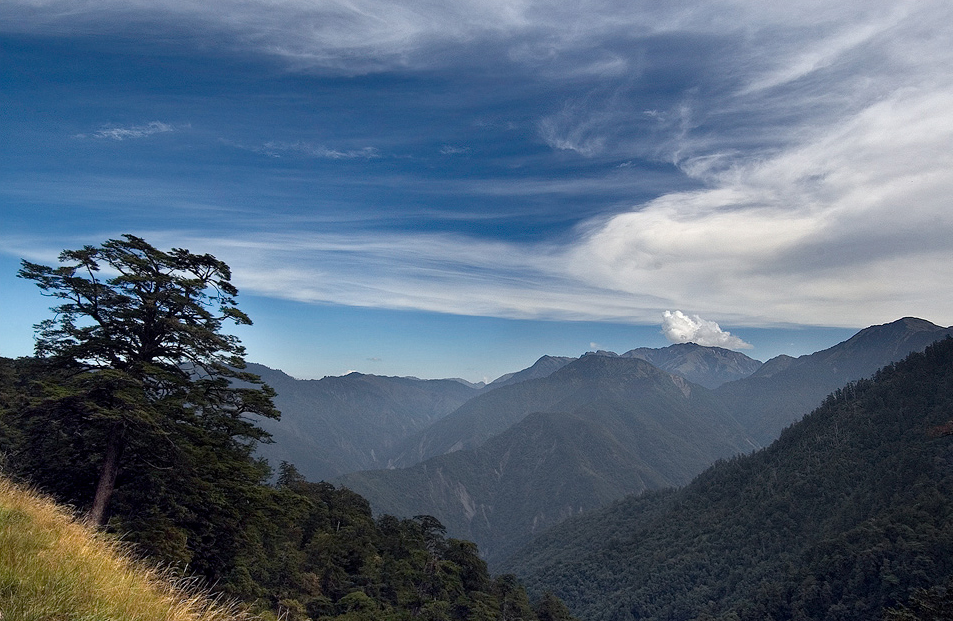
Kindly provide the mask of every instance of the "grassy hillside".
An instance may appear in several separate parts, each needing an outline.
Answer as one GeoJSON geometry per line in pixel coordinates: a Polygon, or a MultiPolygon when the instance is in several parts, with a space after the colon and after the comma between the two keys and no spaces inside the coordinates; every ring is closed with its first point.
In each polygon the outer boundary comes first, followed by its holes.
{"type": "Polygon", "coordinates": [[[18,488],[5,479],[0,478],[0,614],[4,621],[57,620],[108,621],[210,621],[250,618],[236,610],[219,605],[204,597],[176,587],[160,572],[148,569],[130,559],[116,543],[76,521],[63,509],[46,499],[18,488]]]}

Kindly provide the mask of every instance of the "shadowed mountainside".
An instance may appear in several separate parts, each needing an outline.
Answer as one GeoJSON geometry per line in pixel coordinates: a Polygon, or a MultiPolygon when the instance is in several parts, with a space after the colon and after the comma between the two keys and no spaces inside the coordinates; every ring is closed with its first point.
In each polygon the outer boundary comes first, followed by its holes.
{"type": "MultiPolygon", "coordinates": [[[[581,359],[544,356],[528,369],[500,378],[487,386],[486,392],[466,403],[450,415],[402,441],[397,447],[390,460],[392,467],[408,467],[432,457],[458,450],[475,448],[491,437],[504,431],[530,413],[537,411],[554,411],[558,402],[575,389],[572,385],[561,385],[557,383],[533,383],[529,381],[548,377],[581,359]]],[[[737,352],[692,344],[681,344],[660,349],[640,348],[619,356],[611,352],[588,353],[582,358],[591,357],[642,359],[661,369],[695,383],[710,387],[719,385],[725,381],[751,375],[762,363],[737,352]]]]}
{"type": "MultiPolygon", "coordinates": [[[[885,609],[905,604],[918,588],[945,588],[953,572],[953,340],[947,339],[877,374],[874,381],[864,380],[835,392],[817,410],[787,430],[769,447],[752,455],[718,463],[681,490],[631,497],[556,526],[503,564],[502,570],[517,572],[533,590],[550,590],[563,596],[576,614],[593,621],[685,619],[882,619],[885,609]]],[[[896,613],[891,619],[918,619],[896,613]]]]}

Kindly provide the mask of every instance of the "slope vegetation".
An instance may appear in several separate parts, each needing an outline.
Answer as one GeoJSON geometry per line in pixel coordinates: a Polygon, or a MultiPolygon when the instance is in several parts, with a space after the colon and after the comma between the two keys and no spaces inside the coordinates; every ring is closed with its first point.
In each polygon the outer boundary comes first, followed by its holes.
{"type": "Polygon", "coordinates": [[[206,598],[175,587],[163,576],[128,558],[117,544],[78,522],[50,501],[16,487],[4,478],[0,478],[0,614],[4,620],[21,620],[80,619],[92,621],[224,621],[228,619],[250,618],[237,610],[214,604],[206,598]]]}
{"type": "Polygon", "coordinates": [[[631,498],[560,524],[503,564],[536,589],[550,589],[565,599],[575,613],[589,620],[666,619],[874,619],[917,596],[916,589],[941,588],[953,575],[953,340],[947,339],[876,374],[875,378],[847,385],[827,398],[821,407],[787,430],[767,450],[716,464],[683,489],[631,498]]]}
{"type": "MultiPolygon", "coordinates": [[[[375,519],[365,498],[327,483],[308,483],[291,464],[281,464],[274,486],[264,482],[269,476],[249,448],[222,461],[215,445],[169,446],[168,442],[158,449],[201,451],[203,471],[184,476],[175,468],[157,468],[154,460],[128,461],[118,478],[107,529],[135,546],[135,553],[164,566],[183,568],[223,597],[238,600],[274,621],[276,615],[285,621],[316,619],[407,621],[414,619],[515,619],[551,621],[570,617],[554,597],[542,597],[533,610],[523,588],[512,576],[491,577],[474,543],[445,537],[444,527],[430,515],[402,520],[386,515],[375,519]]],[[[199,600],[191,604],[171,597],[152,596],[149,585],[136,578],[133,564],[97,549],[102,542],[47,503],[42,511],[1,488],[0,493],[0,617],[5,621],[25,619],[93,621],[219,618],[183,615],[203,610],[199,600]]],[[[57,378],[36,360],[0,358],[0,459],[9,475],[28,482],[72,507],[89,508],[94,486],[89,484],[101,459],[75,408],[41,408],[32,404],[38,386],[54,386],[57,378]]]]}

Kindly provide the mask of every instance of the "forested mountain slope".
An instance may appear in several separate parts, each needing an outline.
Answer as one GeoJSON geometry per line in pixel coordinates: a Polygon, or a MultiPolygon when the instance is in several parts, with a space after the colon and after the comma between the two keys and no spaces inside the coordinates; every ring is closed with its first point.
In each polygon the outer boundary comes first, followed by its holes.
{"type": "Polygon", "coordinates": [[[534,412],[479,447],[434,457],[411,468],[354,473],[341,478],[342,483],[367,497],[377,511],[399,515],[432,514],[442,521],[453,535],[475,540],[491,562],[544,528],[580,511],[598,507],[625,494],[685,483],[713,461],[753,447],[730,414],[720,407],[709,391],[635,358],[585,356],[545,378],[503,388],[477,399],[516,412],[533,398],[545,398],[548,411],[534,412]]]}
{"type": "Polygon", "coordinates": [[[750,377],[725,384],[717,389],[716,393],[757,441],[765,445],[774,440],[783,429],[819,405],[822,399],[832,391],[851,381],[870,376],[881,367],[901,359],[911,352],[922,351],[927,345],[953,334],[953,328],[943,328],[925,320],[908,317],[887,324],[872,326],[862,330],[849,339],[830,348],[794,359],[786,355],[768,361],[750,377]]]}
{"type": "Polygon", "coordinates": [[[250,364],[249,369],[263,378],[276,392],[275,405],[282,413],[281,421],[259,420],[258,425],[272,434],[274,443],[259,445],[258,452],[276,466],[282,461],[294,463],[309,480],[324,480],[358,470],[386,467],[388,454],[400,440],[428,426],[479,393],[479,389],[454,380],[421,380],[413,378],[389,377],[353,373],[340,377],[329,377],[319,380],[299,380],[262,365],[250,364]]]}
{"type": "Polygon", "coordinates": [[[561,523],[502,565],[521,576],[533,590],[551,589],[566,600],[575,613],[589,620],[668,619],[879,619],[886,608],[905,604],[916,589],[944,585],[953,575],[953,404],[953,339],[946,339],[878,373],[874,379],[851,384],[826,399],[821,407],[787,430],[766,450],[716,464],[683,489],[626,499],[600,510],[561,523]]]}

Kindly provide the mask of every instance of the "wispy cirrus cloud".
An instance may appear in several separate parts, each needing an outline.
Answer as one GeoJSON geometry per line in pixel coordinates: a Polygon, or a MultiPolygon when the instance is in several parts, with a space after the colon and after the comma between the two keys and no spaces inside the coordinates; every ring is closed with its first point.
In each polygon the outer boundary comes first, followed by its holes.
{"type": "Polygon", "coordinates": [[[703,308],[722,313],[744,315],[750,323],[758,318],[842,325],[845,318],[861,323],[917,311],[949,316],[943,308],[953,302],[953,292],[942,276],[945,257],[953,256],[953,222],[947,198],[953,190],[953,156],[947,146],[953,141],[953,94],[911,89],[900,91],[854,115],[817,131],[814,135],[766,160],[738,161],[729,168],[708,177],[709,189],[665,195],[633,210],[594,224],[573,251],[572,270],[590,283],[626,292],[665,291],[683,307],[704,298],[703,308]]]}
{"type": "Polygon", "coordinates": [[[443,145],[440,149],[440,153],[443,155],[461,155],[470,153],[471,151],[470,147],[462,146],[456,146],[447,144],[449,145],[443,145]]]}
{"type": "Polygon", "coordinates": [[[301,156],[336,160],[355,159],[375,159],[381,157],[379,150],[371,146],[347,150],[333,149],[323,145],[317,145],[299,141],[295,142],[270,141],[258,147],[251,148],[255,151],[273,157],[279,157],[286,154],[291,154],[301,156]]]}
{"type": "MultiPolygon", "coordinates": [[[[233,280],[243,292],[301,302],[511,318],[583,320],[612,318],[632,322],[654,322],[667,301],[649,296],[620,296],[614,291],[592,287],[565,274],[557,246],[539,245],[530,248],[516,244],[482,241],[441,234],[318,233],[300,232],[237,234],[211,237],[179,230],[138,231],[157,247],[183,247],[210,252],[232,266],[233,280]]],[[[49,244],[17,238],[10,252],[36,244],[29,256],[51,262],[59,251],[49,244]]]]}
{"type": "MultiPolygon", "coordinates": [[[[588,0],[578,3],[453,1],[440,3],[281,0],[277,2],[170,0],[78,4],[67,0],[10,0],[0,11],[5,28],[91,31],[132,28],[143,15],[180,24],[188,36],[205,36],[208,44],[278,56],[293,70],[353,74],[383,71],[399,74],[432,67],[499,72],[513,83],[532,80],[536,90],[522,115],[532,139],[569,160],[584,160],[588,168],[514,174],[529,158],[502,161],[500,177],[423,179],[407,174],[393,183],[441,195],[448,205],[463,194],[544,203],[556,196],[603,197],[605,189],[636,192],[632,177],[652,178],[651,169],[620,175],[620,163],[654,159],[677,167],[688,190],[652,185],[653,197],[580,205],[585,221],[556,241],[529,244],[462,233],[443,235],[391,230],[320,233],[287,229],[267,235],[231,231],[223,238],[191,237],[193,246],[215,252],[233,264],[242,287],[267,295],[309,301],[512,317],[619,319],[654,323],[663,310],[689,307],[717,320],[756,325],[781,322],[862,325],[913,313],[952,323],[953,296],[946,273],[953,250],[953,222],[947,198],[953,194],[953,6],[941,1],[874,3],[803,0],[777,6],[753,0],[712,0],[685,4],[588,0]]],[[[353,160],[380,157],[378,149],[337,147],[305,142],[250,142],[256,152],[273,156],[353,160]]],[[[140,126],[108,127],[86,137],[115,141],[142,138],[174,129],[159,121],[140,126]]],[[[461,154],[450,130],[427,153],[461,154]]],[[[361,178],[354,185],[384,184],[386,180],[361,178]]],[[[446,109],[468,104],[447,95],[446,109]]],[[[169,243],[183,244],[181,231],[168,236],[169,243]]]]}
{"type": "Polygon", "coordinates": [[[179,127],[166,123],[158,121],[153,121],[142,125],[119,126],[113,125],[108,125],[88,134],[78,134],[74,137],[84,139],[82,138],[102,139],[118,141],[130,140],[146,138],[156,134],[166,133],[176,131],[179,127]]]}
{"type": "Polygon", "coordinates": [[[544,70],[549,77],[590,75],[603,77],[631,73],[634,57],[605,42],[618,42],[671,32],[740,33],[750,36],[769,31],[775,46],[790,32],[803,41],[811,33],[824,32],[877,10],[868,3],[846,2],[834,6],[813,0],[790,3],[781,10],[748,0],[703,0],[688,5],[600,0],[567,3],[556,0],[464,0],[413,2],[402,0],[222,0],[213,5],[197,0],[100,0],[94,3],[71,0],[7,0],[0,9],[4,30],[55,33],[115,33],[167,24],[182,36],[200,38],[205,45],[252,49],[284,57],[299,67],[324,67],[355,73],[398,67],[415,67],[446,63],[454,58],[446,52],[456,46],[460,54],[469,54],[465,46],[482,40],[504,51],[509,59],[544,70]],[[430,54],[435,47],[445,51],[441,55],[430,54]]]}

